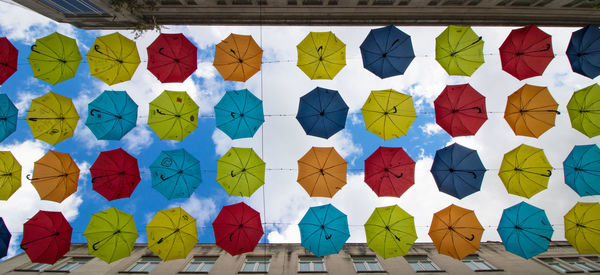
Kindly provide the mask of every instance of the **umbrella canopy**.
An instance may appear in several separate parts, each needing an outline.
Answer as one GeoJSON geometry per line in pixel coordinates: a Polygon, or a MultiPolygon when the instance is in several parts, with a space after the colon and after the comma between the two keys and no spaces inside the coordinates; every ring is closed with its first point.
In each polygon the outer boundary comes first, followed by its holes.
{"type": "Polygon", "coordinates": [[[21,171],[22,167],[14,157],[10,151],[0,151],[0,200],[8,200],[21,186],[21,171]]]}
{"type": "Polygon", "coordinates": [[[360,47],[364,68],[370,71],[382,79],[389,77],[403,74],[415,56],[410,36],[392,25],[384,27],[370,30],[370,32],[362,43],[360,47]]]}
{"type": "Polygon", "coordinates": [[[448,85],[434,101],[435,115],[437,124],[453,137],[475,135],[479,129],[487,119],[486,104],[485,97],[475,90],[468,84],[460,85],[448,85]]]}
{"type": "Polygon", "coordinates": [[[34,137],[35,138],[54,145],[72,136],[79,120],[79,116],[71,99],[52,92],[50,92],[42,96],[32,100],[26,119],[34,137]]]}
{"type": "Polygon", "coordinates": [[[147,68],[157,79],[163,83],[182,82],[188,78],[197,68],[197,49],[182,33],[172,34],[161,33],[147,48],[148,60],[147,68]]]}
{"type": "Polygon", "coordinates": [[[72,228],[61,212],[44,211],[40,210],[23,225],[23,235],[20,246],[28,256],[31,262],[53,264],[57,261],[70,250],[72,232],[72,228]]]}
{"type": "Polygon", "coordinates": [[[301,242],[302,246],[318,257],[322,257],[331,254],[336,254],[339,252],[350,236],[347,217],[346,215],[330,204],[320,206],[310,207],[299,223],[299,228],[301,236],[301,242]]]}
{"type": "Polygon", "coordinates": [[[138,106],[125,91],[104,91],[101,95],[88,104],[88,110],[89,114],[85,123],[98,140],[119,140],[132,129],[136,126],[138,106]]]}
{"type": "Polygon", "coordinates": [[[380,147],[364,160],[364,182],[380,197],[399,197],[409,188],[414,185],[415,161],[404,151],[402,147],[380,147]]]}
{"type": "Polygon", "coordinates": [[[217,127],[232,139],[247,138],[253,137],[257,130],[264,123],[263,102],[246,89],[242,90],[226,91],[222,98],[214,107],[216,122],[217,127]]]}
{"type": "Polygon", "coordinates": [[[509,194],[513,194],[527,198],[530,198],[534,195],[547,188],[549,178],[552,174],[552,167],[549,163],[542,149],[537,148],[522,144],[504,155],[498,175],[504,184],[509,194]]]}
{"type": "Polygon", "coordinates": [[[297,46],[298,57],[297,66],[311,79],[333,79],[346,64],[346,45],[341,41],[331,32],[310,32],[297,46]]]}
{"type": "Polygon", "coordinates": [[[150,166],[152,178],[152,187],[163,195],[168,199],[179,198],[188,198],[195,190],[202,181],[200,165],[199,161],[190,154],[184,149],[162,151],[160,154],[150,166]]]}
{"type": "Polygon", "coordinates": [[[592,79],[600,75],[600,29],[593,25],[587,25],[587,26],[572,33],[571,38],[566,53],[571,65],[573,71],[580,74],[588,77],[592,79]]]}
{"type": "Polygon", "coordinates": [[[249,197],[260,187],[264,184],[265,174],[265,162],[256,154],[252,148],[242,148],[232,147],[222,157],[217,160],[217,175],[216,180],[225,190],[231,196],[242,196],[249,197]]]}
{"type": "Polygon", "coordinates": [[[600,135],[600,85],[596,84],[595,84],[574,92],[570,100],[567,105],[567,108],[571,122],[573,128],[584,134],[590,138],[600,135]]]}
{"type": "Polygon", "coordinates": [[[581,254],[600,254],[600,203],[590,203],[578,202],[564,217],[565,233],[565,237],[574,248],[581,254]]]}
{"type": "Polygon", "coordinates": [[[537,138],[555,125],[555,119],[557,114],[561,114],[557,110],[558,104],[551,95],[546,87],[535,86],[526,84],[509,96],[508,95],[507,103],[504,115],[505,119],[516,135],[532,137],[537,138]]]}
{"type": "Polygon", "coordinates": [[[439,191],[446,193],[455,197],[461,199],[480,190],[483,179],[486,169],[480,159],[476,150],[473,150],[455,143],[437,151],[431,168],[431,172],[438,187],[439,191]]]}
{"type": "Polygon", "coordinates": [[[122,211],[114,207],[109,208],[109,209],[93,214],[87,227],[82,235],[87,239],[89,254],[97,257],[108,263],[110,263],[129,256],[130,255],[138,235],[133,216],[122,211]]]}
{"type": "Polygon", "coordinates": [[[0,37],[0,86],[13,74],[17,71],[18,51],[6,37],[0,37]]]}
{"type": "Polygon", "coordinates": [[[140,59],[136,44],[135,42],[116,32],[111,34],[98,37],[90,48],[90,51],[86,54],[90,69],[91,75],[101,80],[107,84],[112,85],[126,81],[131,79],[140,62],[140,59]]]}
{"type": "Polygon", "coordinates": [[[110,201],[122,198],[129,198],[141,179],[137,159],[132,156],[122,149],[119,148],[114,150],[106,151],[101,152],[96,160],[90,168],[91,180],[93,185],[93,189],[105,198],[110,201]]]}
{"type": "Polygon", "coordinates": [[[78,182],[80,170],[69,154],[57,152],[50,150],[44,156],[34,163],[33,173],[33,177],[26,176],[35,188],[40,196],[42,200],[54,201],[59,203],[77,191],[78,182]]]}
{"type": "Polygon", "coordinates": [[[375,209],[365,224],[365,229],[368,247],[385,259],[393,257],[402,256],[406,255],[409,250],[413,245],[417,238],[413,217],[402,209],[397,205],[383,207],[379,207],[375,209]]]}
{"type": "Polygon", "coordinates": [[[246,35],[230,34],[227,38],[215,46],[215,54],[213,64],[225,80],[245,82],[246,81],[261,69],[262,57],[263,51],[250,35],[246,35]]]}
{"type": "Polygon", "coordinates": [[[298,160],[298,176],[297,181],[306,191],[312,197],[333,197],[346,183],[347,162],[341,157],[333,147],[312,147],[303,157],[298,160]]]}
{"type": "Polygon", "coordinates": [[[7,255],[8,249],[10,242],[11,235],[6,226],[2,218],[0,216],[0,258],[4,257],[7,255]]]}
{"type": "Polygon", "coordinates": [[[264,234],[259,213],[241,201],[240,203],[224,206],[215,219],[212,224],[215,236],[216,244],[233,256],[252,251],[258,243],[264,234]]]}
{"type": "Polygon", "coordinates": [[[406,135],[408,130],[416,118],[413,101],[411,96],[390,89],[388,90],[381,90],[371,91],[367,100],[361,109],[367,130],[386,140],[397,137],[406,135]]]}
{"type": "Polygon", "coordinates": [[[7,138],[10,135],[16,131],[17,122],[18,114],[18,110],[6,94],[0,94],[0,142],[7,138]]]}
{"type": "Polygon", "coordinates": [[[54,85],[63,81],[74,77],[82,58],[76,43],[75,39],[63,35],[57,32],[51,34],[42,38],[36,39],[35,44],[31,46],[31,52],[28,59],[32,69],[34,77],[54,85]]]}
{"type": "Polygon", "coordinates": [[[150,102],[148,124],[161,140],[176,140],[181,141],[197,128],[198,106],[188,94],[184,91],[171,91],[165,90],[160,95],[150,102]]]}
{"type": "Polygon", "coordinates": [[[522,28],[512,30],[499,49],[502,69],[516,78],[520,80],[541,75],[550,62],[554,57],[552,46],[551,36],[544,32],[534,25],[530,25],[522,28]]]}
{"type": "Polygon", "coordinates": [[[483,50],[484,43],[481,36],[477,35],[469,26],[459,26],[449,25],[436,39],[436,59],[440,65],[444,68],[449,75],[457,75],[470,76],[484,63],[483,50]]]}
{"type": "Polygon", "coordinates": [[[479,249],[481,238],[484,230],[473,211],[452,204],[436,213],[434,213],[431,226],[429,231],[429,235],[436,247],[437,251],[441,254],[447,255],[459,260],[475,252],[479,249]]]}
{"type": "Polygon", "coordinates": [[[158,211],[146,227],[148,239],[148,248],[164,261],[176,259],[185,259],[189,253],[198,241],[196,219],[179,207],[164,210],[158,211]]]}
{"type": "Polygon", "coordinates": [[[504,210],[497,230],[507,251],[522,257],[528,259],[546,251],[550,243],[553,232],[554,231],[546,215],[545,211],[541,209],[524,202],[520,203],[504,210]]]}
{"type": "Polygon", "coordinates": [[[301,97],[296,118],[306,133],[306,134],[327,139],[336,133],[345,128],[346,119],[349,108],[337,91],[318,87],[301,97]]]}
{"type": "Polygon", "coordinates": [[[565,183],[581,196],[587,196],[600,195],[600,148],[594,144],[589,145],[576,145],[567,157],[563,163],[564,171],[565,183]]]}

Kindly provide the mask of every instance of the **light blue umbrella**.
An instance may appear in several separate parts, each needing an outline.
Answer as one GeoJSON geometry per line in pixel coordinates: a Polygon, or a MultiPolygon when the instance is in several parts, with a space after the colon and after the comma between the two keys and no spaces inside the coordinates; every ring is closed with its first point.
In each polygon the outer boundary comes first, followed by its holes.
{"type": "Polygon", "coordinates": [[[16,131],[17,120],[18,110],[6,94],[0,94],[0,142],[10,135],[16,131]]]}
{"type": "Polygon", "coordinates": [[[528,259],[546,251],[548,248],[554,230],[553,229],[546,215],[545,211],[541,209],[524,202],[522,202],[504,210],[497,230],[507,251],[522,257],[528,259]]]}
{"type": "Polygon", "coordinates": [[[129,96],[125,91],[104,91],[101,95],[88,104],[88,115],[86,124],[98,140],[119,140],[127,133],[136,126],[138,106],[129,96]]]}
{"type": "Polygon", "coordinates": [[[585,196],[600,195],[600,149],[597,145],[594,144],[590,145],[576,145],[563,163],[564,171],[565,183],[581,196],[585,196]]]}
{"type": "Polygon", "coordinates": [[[167,199],[180,198],[188,198],[194,191],[201,182],[201,171],[199,161],[182,148],[177,150],[162,151],[156,160],[151,164],[150,168],[152,179],[152,187],[164,195],[167,199]]]}
{"type": "Polygon", "coordinates": [[[311,207],[299,223],[299,227],[301,235],[301,245],[318,257],[338,253],[349,237],[349,229],[346,215],[330,204],[321,206],[311,207]]]}
{"type": "Polygon", "coordinates": [[[259,99],[246,89],[241,90],[227,91],[220,101],[216,105],[214,108],[216,120],[216,126],[232,139],[246,138],[253,137],[258,129],[264,121],[263,107],[261,99],[259,99]]]}

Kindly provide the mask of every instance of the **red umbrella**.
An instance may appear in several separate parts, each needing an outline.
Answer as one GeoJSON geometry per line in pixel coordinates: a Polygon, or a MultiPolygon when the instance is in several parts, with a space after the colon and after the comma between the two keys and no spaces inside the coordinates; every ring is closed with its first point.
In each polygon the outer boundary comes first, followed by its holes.
{"type": "Polygon", "coordinates": [[[45,211],[41,210],[23,225],[23,237],[20,245],[32,262],[41,263],[53,264],[69,251],[71,243],[72,228],[61,212],[45,211]]]}
{"type": "Polygon", "coordinates": [[[259,213],[241,201],[240,203],[224,206],[212,224],[215,236],[216,244],[233,256],[244,253],[253,251],[256,246],[264,234],[259,213]]]}
{"type": "Polygon", "coordinates": [[[468,84],[461,85],[448,85],[436,99],[434,105],[437,124],[441,127],[453,137],[462,136],[474,135],[487,119],[486,107],[485,102],[485,97],[479,93],[468,84]]]}
{"type": "Polygon", "coordinates": [[[552,48],[551,36],[541,30],[534,25],[529,26],[513,30],[511,32],[499,49],[501,60],[503,70],[520,80],[541,75],[550,62],[555,57],[552,48]]]}
{"type": "Polygon", "coordinates": [[[129,197],[137,186],[141,179],[137,159],[133,157],[120,148],[114,150],[101,152],[94,164],[90,167],[90,171],[94,190],[110,201],[117,199],[129,197]]]}
{"type": "Polygon", "coordinates": [[[8,39],[4,37],[0,37],[0,85],[4,83],[9,77],[17,71],[18,50],[12,45],[8,39]]]}
{"type": "Polygon", "coordinates": [[[404,192],[414,184],[414,179],[415,161],[400,147],[379,147],[375,152],[365,159],[365,181],[378,196],[400,197],[404,192]]]}
{"type": "Polygon", "coordinates": [[[175,82],[182,82],[190,76],[197,68],[197,49],[182,33],[174,34],[163,34],[159,35],[153,43],[147,47],[148,59],[147,69],[159,79],[162,83],[175,82]]]}

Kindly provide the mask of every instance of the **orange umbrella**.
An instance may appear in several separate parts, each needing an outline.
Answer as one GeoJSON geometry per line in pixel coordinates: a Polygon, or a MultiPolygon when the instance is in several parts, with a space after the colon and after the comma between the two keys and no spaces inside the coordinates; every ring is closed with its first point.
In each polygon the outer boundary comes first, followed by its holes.
{"type": "Polygon", "coordinates": [[[546,87],[535,86],[526,84],[508,97],[504,117],[516,135],[533,137],[537,138],[555,125],[555,119],[557,114],[561,114],[557,110],[558,104],[551,95],[546,87]]]}
{"type": "Polygon", "coordinates": [[[312,197],[328,197],[330,198],[346,184],[346,179],[347,163],[337,152],[333,147],[312,147],[302,158],[298,160],[298,176],[297,181],[307,192],[312,197]]]}
{"type": "Polygon", "coordinates": [[[448,207],[434,214],[429,234],[437,249],[440,254],[444,254],[460,260],[465,257],[478,250],[480,245],[480,241],[484,230],[473,211],[468,209],[462,208],[453,204],[448,207]]]}
{"type": "Polygon", "coordinates": [[[28,174],[27,176],[39,194],[41,199],[44,200],[54,201],[59,203],[77,191],[77,185],[80,171],[76,164],[72,159],[69,154],[52,151],[51,150],[40,159],[34,163],[33,174],[33,179],[28,174]]]}
{"type": "Polygon", "coordinates": [[[213,64],[225,80],[246,82],[251,76],[260,71],[263,51],[250,35],[243,35],[231,34],[224,40],[216,45],[213,64]]]}

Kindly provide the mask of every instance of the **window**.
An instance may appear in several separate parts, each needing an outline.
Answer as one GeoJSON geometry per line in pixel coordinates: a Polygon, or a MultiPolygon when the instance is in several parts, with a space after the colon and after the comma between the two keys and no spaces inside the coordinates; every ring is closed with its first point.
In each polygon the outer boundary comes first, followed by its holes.
{"type": "Polygon", "coordinates": [[[365,271],[383,271],[383,269],[375,256],[365,256],[361,257],[352,257],[352,260],[354,264],[356,269],[358,272],[365,271]]]}
{"type": "Polygon", "coordinates": [[[405,258],[409,264],[414,270],[418,272],[421,271],[441,271],[441,269],[437,266],[425,255],[411,255],[409,256],[405,256],[405,258]]]}
{"type": "Polygon", "coordinates": [[[463,264],[464,263],[470,268],[474,271],[493,270],[497,270],[495,267],[486,261],[480,258],[479,256],[475,255],[469,255],[462,259],[463,264]]]}
{"type": "Polygon", "coordinates": [[[16,270],[25,271],[38,271],[40,272],[45,270],[51,267],[53,265],[42,263],[34,263],[30,264],[16,270]]]}
{"type": "Polygon", "coordinates": [[[88,257],[74,257],[63,263],[53,270],[58,271],[63,271],[68,272],[73,271],[89,261],[91,259],[88,257]]]}
{"type": "Polygon", "coordinates": [[[218,257],[194,257],[194,258],[190,263],[185,269],[184,272],[209,272],[215,263],[218,257]]]}
{"type": "Polygon", "coordinates": [[[560,272],[564,272],[562,273],[577,271],[573,267],[554,258],[540,258],[541,262],[542,261],[553,269],[560,272]]]}
{"type": "Polygon", "coordinates": [[[566,257],[564,258],[560,258],[560,260],[562,260],[571,265],[577,268],[586,272],[596,272],[600,271],[600,267],[596,264],[593,263],[598,263],[598,261],[597,257],[566,257]]]}
{"type": "Polygon", "coordinates": [[[247,257],[243,267],[241,271],[244,272],[267,272],[269,267],[270,257],[247,257]]]}
{"type": "Polygon", "coordinates": [[[136,264],[131,267],[128,271],[131,272],[149,272],[155,268],[161,261],[160,258],[156,257],[143,257],[139,260],[138,260],[136,264]]]}
{"type": "Polygon", "coordinates": [[[300,257],[299,260],[299,271],[302,272],[324,272],[325,270],[325,266],[324,262],[322,258],[312,257],[300,257]]]}

